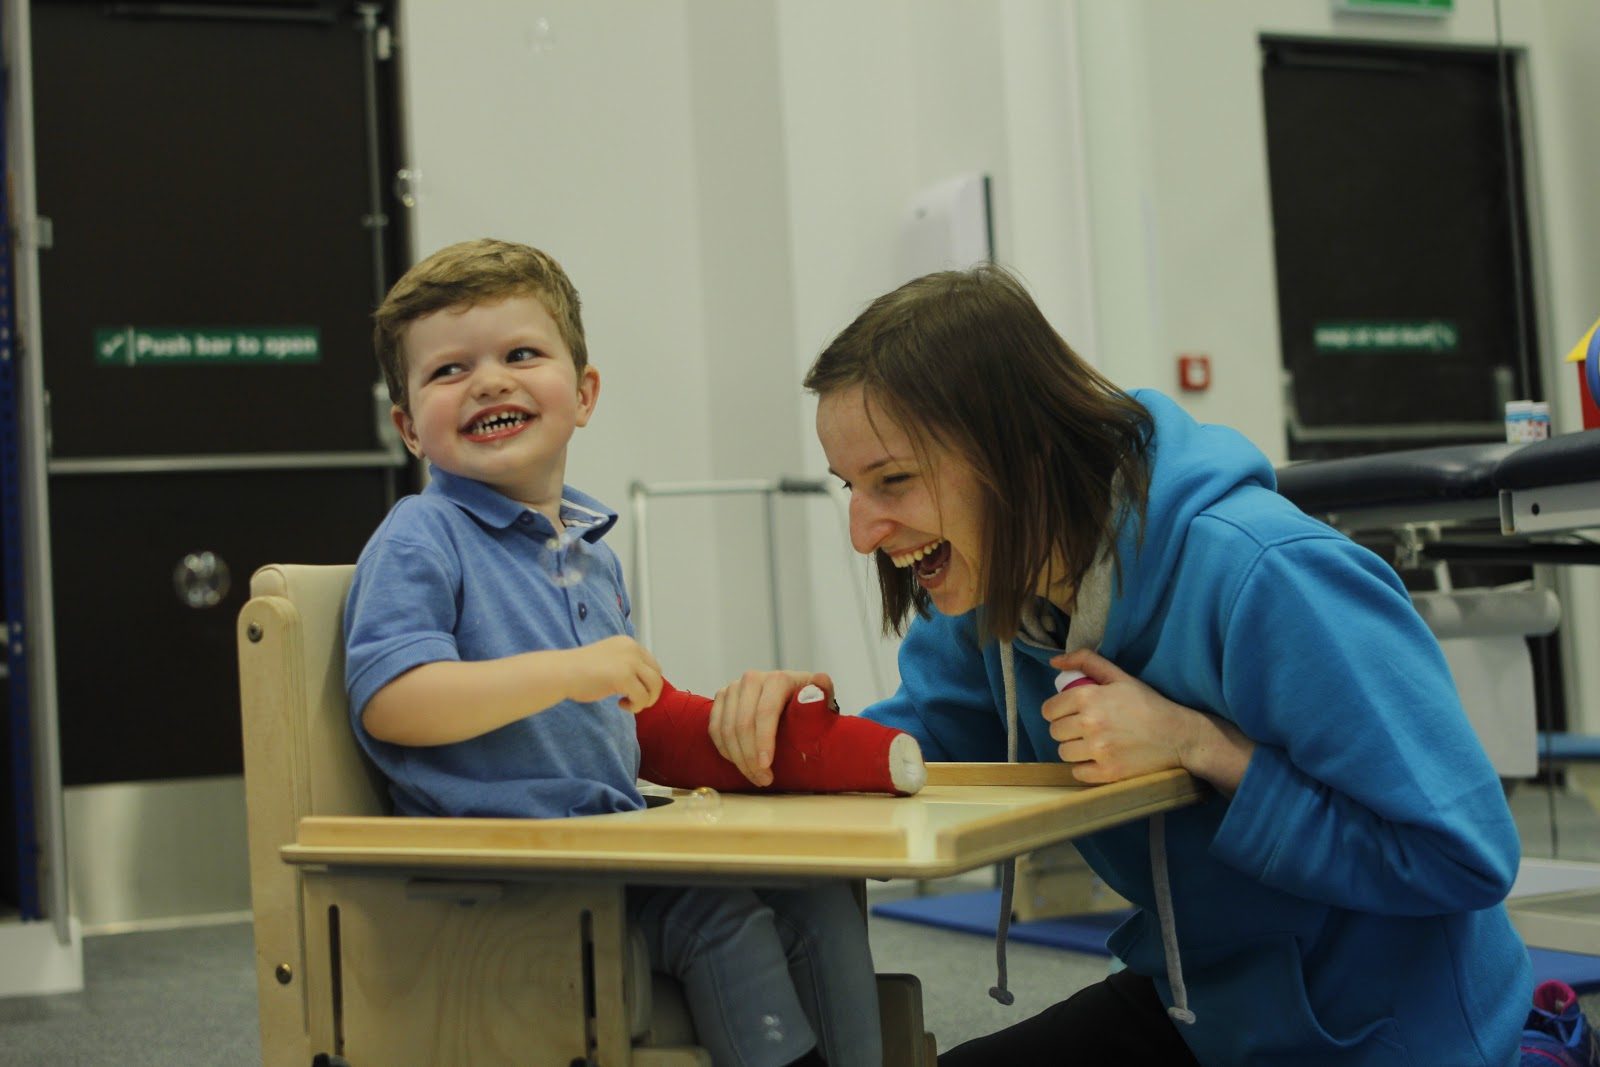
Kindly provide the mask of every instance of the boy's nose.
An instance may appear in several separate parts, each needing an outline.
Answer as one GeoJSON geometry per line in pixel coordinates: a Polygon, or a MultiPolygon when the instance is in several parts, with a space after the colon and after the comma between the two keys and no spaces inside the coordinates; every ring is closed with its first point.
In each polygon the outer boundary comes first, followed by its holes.
{"type": "Polygon", "coordinates": [[[512,378],[498,361],[481,365],[475,369],[472,380],[474,396],[498,395],[510,391],[512,378]]]}

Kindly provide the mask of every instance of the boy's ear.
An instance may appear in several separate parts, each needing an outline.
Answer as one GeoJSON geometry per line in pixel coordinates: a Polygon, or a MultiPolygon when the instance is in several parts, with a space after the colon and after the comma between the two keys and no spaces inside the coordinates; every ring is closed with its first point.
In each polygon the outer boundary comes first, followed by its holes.
{"type": "Polygon", "coordinates": [[[600,378],[597,370],[592,366],[586,366],[578,381],[578,406],[576,425],[581,428],[586,425],[593,412],[597,402],[600,385],[600,378]]]}
{"type": "Polygon", "coordinates": [[[417,459],[425,459],[417,436],[412,418],[400,406],[396,405],[391,408],[391,419],[399,432],[408,451],[417,459]]]}

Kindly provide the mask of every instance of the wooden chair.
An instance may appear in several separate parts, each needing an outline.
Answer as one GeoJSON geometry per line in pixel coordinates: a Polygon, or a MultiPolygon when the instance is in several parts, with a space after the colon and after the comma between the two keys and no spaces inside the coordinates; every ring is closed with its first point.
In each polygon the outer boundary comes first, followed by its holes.
{"type": "MultiPolygon", "coordinates": [[[[343,672],[342,614],[353,566],[270,565],[256,573],[238,628],[252,896],[263,1060],[268,1067],[350,1064],[354,1067],[490,1067],[501,1064],[667,1067],[710,1064],[709,1053],[696,1045],[679,984],[649,970],[641,937],[625,928],[622,884],[598,876],[543,880],[508,871],[504,879],[431,871],[296,866],[284,863],[279,850],[295,841],[300,819],[313,815],[381,815],[387,811],[386,789],[350,732],[343,672]]],[[[934,1067],[934,1043],[922,1025],[920,986],[913,975],[878,976],[887,1066],[934,1067]]]]}

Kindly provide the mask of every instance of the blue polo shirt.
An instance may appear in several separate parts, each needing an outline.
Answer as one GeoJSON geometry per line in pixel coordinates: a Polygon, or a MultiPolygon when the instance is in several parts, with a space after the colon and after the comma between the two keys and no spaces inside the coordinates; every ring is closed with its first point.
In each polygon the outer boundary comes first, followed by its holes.
{"type": "Polygon", "coordinates": [[[632,630],[620,562],[601,538],[616,524],[616,514],[581,492],[564,487],[560,514],[570,530],[581,528],[581,536],[562,544],[548,518],[480,483],[434,468],[425,491],[399,500],[361,552],[345,612],[346,682],[354,732],[367,753],[388,778],[396,815],[558,817],[638,809],[645,805],[634,784],[640,758],[635,725],[614,696],[591,704],[567,701],[467,741],[437,746],[400,746],[376,740],[363,729],[359,715],[373,695],[404,672],[429,662],[488,660],[535,650],[572,649],[632,630]]]}

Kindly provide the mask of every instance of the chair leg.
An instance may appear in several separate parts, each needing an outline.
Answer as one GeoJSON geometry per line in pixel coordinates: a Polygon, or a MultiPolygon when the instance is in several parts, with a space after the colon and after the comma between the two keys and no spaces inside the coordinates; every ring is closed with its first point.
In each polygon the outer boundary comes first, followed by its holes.
{"type": "Polygon", "coordinates": [[[936,1049],[932,1035],[926,1032],[923,1015],[920,980],[913,974],[879,974],[876,979],[883,1044],[883,1062],[886,1067],[935,1067],[936,1049]]]}

